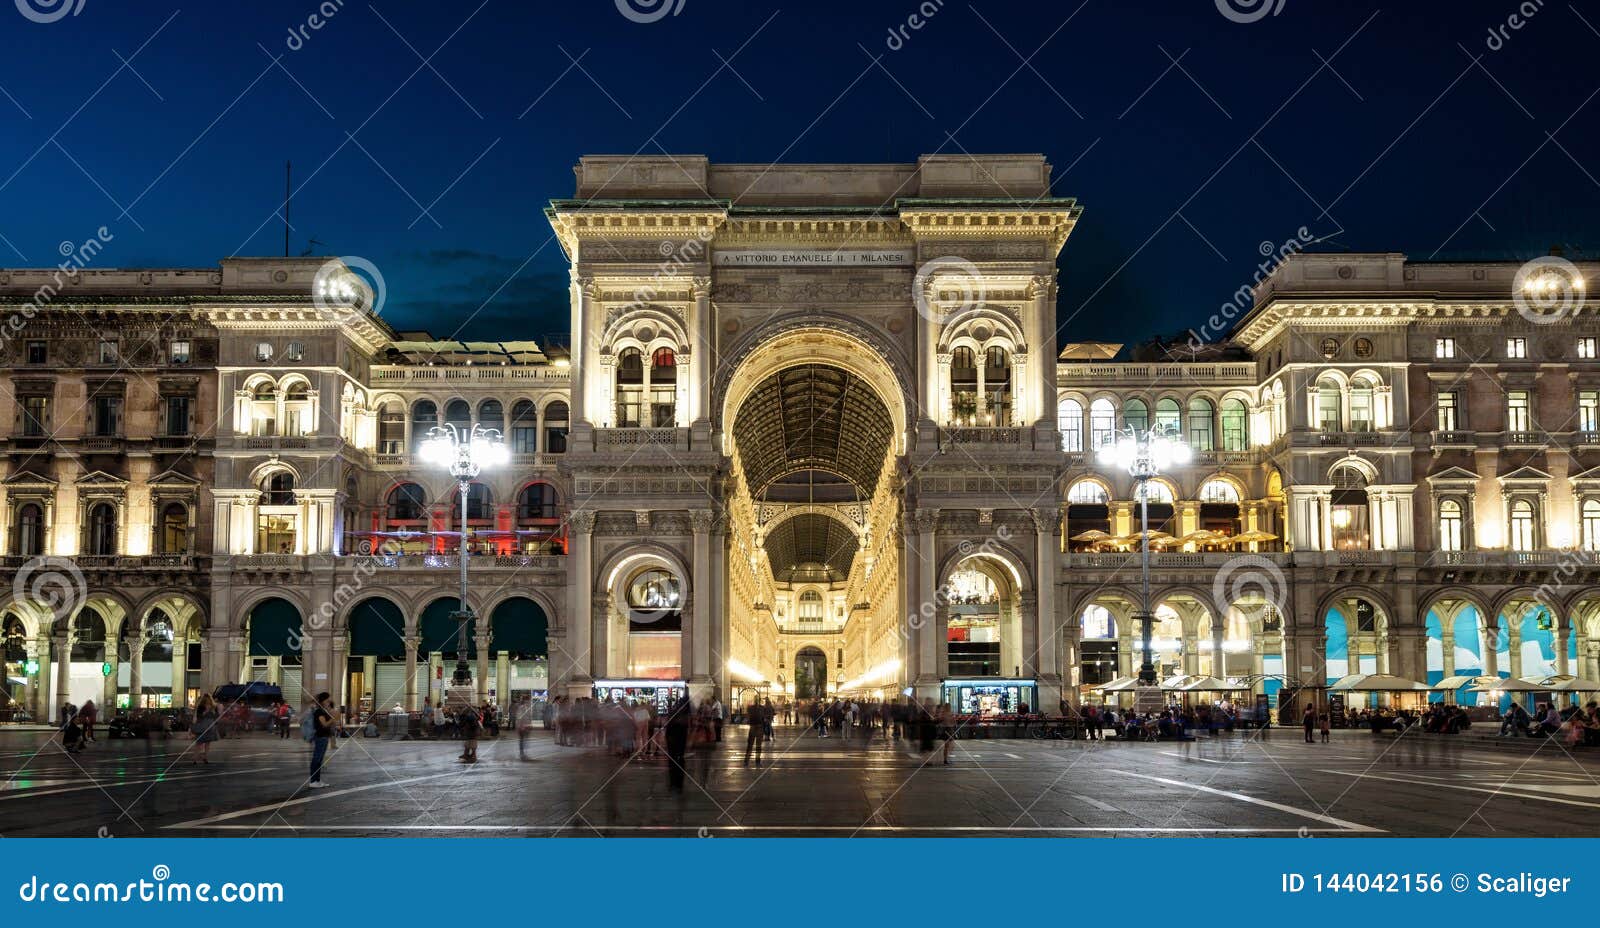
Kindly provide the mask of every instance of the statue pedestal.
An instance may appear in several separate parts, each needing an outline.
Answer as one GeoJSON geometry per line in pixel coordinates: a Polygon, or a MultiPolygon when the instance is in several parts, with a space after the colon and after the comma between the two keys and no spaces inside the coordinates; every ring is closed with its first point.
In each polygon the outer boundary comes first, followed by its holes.
{"type": "Polygon", "coordinates": [[[469,682],[463,685],[448,685],[445,690],[444,708],[451,710],[467,707],[475,707],[477,691],[475,686],[469,682]]]}

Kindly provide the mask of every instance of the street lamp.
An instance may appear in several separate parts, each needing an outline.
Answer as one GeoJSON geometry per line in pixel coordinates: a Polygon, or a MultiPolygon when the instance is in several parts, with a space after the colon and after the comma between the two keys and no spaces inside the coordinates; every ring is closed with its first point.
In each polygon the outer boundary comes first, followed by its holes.
{"type": "Polygon", "coordinates": [[[1188,445],[1167,429],[1141,431],[1130,428],[1104,443],[1095,452],[1101,466],[1123,468],[1136,480],[1141,512],[1142,594],[1140,611],[1135,617],[1141,624],[1142,663],[1139,674],[1139,683],[1144,686],[1155,686],[1157,682],[1152,649],[1153,609],[1150,590],[1150,563],[1148,515],[1148,483],[1166,468],[1187,463],[1193,455],[1188,445]]]}
{"type": "Polygon", "coordinates": [[[459,609],[450,616],[459,623],[458,661],[452,678],[453,686],[467,686],[472,680],[467,658],[473,613],[468,601],[468,504],[471,482],[486,467],[503,465],[509,462],[510,455],[499,430],[475,425],[468,430],[447,424],[431,428],[419,448],[421,460],[429,464],[445,467],[458,483],[461,517],[459,548],[459,609]]]}

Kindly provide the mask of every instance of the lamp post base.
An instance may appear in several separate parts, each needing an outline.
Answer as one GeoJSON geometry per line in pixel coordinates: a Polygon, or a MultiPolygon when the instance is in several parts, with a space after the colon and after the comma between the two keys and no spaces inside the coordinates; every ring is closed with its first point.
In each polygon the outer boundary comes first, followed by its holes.
{"type": "Polygon", "coordinates": [[[1138,680],[1141,686],[1156,686],[1158,681],[1154,660],[1152,641],[1154,614],[1145,610],[1133,613],[1132,618],[1141,632],[1141,655],[1142,661],[1138,675],[1138,680]]]}

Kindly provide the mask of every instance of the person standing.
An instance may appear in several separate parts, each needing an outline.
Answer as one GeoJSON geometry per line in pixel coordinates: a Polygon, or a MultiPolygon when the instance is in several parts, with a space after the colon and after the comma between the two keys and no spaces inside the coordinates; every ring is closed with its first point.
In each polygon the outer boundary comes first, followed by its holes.
{"type": "Polygon", "coordinates": [[[1308,703],[1304,711],[1302,718],[1302,723],[1304,735],[1304,741],[1307,743],[1314,743],[1313,730],[1316,724],[1318,714],[1314,703],[1308,703]]]}
{"type": "Polygon", "coordinates": [[[743,765],[748,767],[753,749],[757,766],[760,766],[764,741],[766,737],[767,711],[758,699],[752,702],[747,711],[746,720],[749,728],[743,765]]]}
{"type": "Polygon", "coordinates": [[[95,742],[94,733],[94,728],[97,718],[97,709],[93,700],[86,700],[79,712],[83,720],[84,737],[87,742],[91,743],[95,742]]]}
{"type": "Polygon", "coordinates": [[[321,691],[315,697],[315,703],[311,710],[313,714],[313,721],[312,741],[313,751],[310,765],[309,788],[318,789],[328,785],[321,779],[322,771],[331,740],[337,736],[330,693],[321,691]]]}
{"type": "Polygon", "coordinates": [[[457,713],[457,721],[461,736],[464,742],[463,752],[458,759],[465,763],[471,764],[476,762],[477,743],[482,725],[482,721],[479,712],[469,704],[461,707],[457,713]]]}
{"type": "Polygon", "coordinates": [[[1321,743],[1326,744],[1330,742],[1330,735],[1331,719],[1329,713],[1324,712],[1319,714],[1320,724],[1320,737],[1321,743]]]}
{"type": "Polygon", "coordinates": [[[763,727],[764,739],[767,741],[774,741],[774,722],[776,711],[769,697],[763,701],[763,727]]]}
{"type": "Polygon", "coordinates": [[[209,745],[219,739],[220,714],[213,698],[210,694],[202,694],[195,709],[193,724],[193,738],[198,748],[197,757],[190,762],[209,764],[209,745]]]}
{"type": "Polygon", "coordinates": [[[680,697],[670,710],[665,726],[665,742],[668,759],[669,789],[674,792],[682,794],[684,788],[685,766],[693,709],[687,697],[680,697]]]}
{"type": "Polygon", "coordinates": [[[714,697],[711,705],[709,714],[714,728],[714,741],[719,742],[723,741],[724,712],[724,708],[719,699],[714,697]]]}

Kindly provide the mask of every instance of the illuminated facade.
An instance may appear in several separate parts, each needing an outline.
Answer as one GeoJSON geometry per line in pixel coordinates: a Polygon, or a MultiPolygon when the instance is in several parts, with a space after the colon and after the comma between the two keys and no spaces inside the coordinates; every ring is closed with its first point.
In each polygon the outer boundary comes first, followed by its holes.
{"type": "MultiPolygon", "coordinates": [[[[85,271],[29,315],[6,344],[7,470],[0,488],[7,570],[6,665],[14,699],[39,711],[69,695],[140,700],[254,677],[371,706],[420,705],[464,646],[483,696],[684,689],[731,698],[913,693],[987,710],[1056,706],[1138,667],[1131,616],[1140,605],[1133,480],[1095,465],[1093,450],[1121,427],[1168,429],[1191,445],[1195,458],[1150,485],[1155,639],[1162,672],[1247,677],[1260,691],[1366,670],[1425,680],[1471,672],[1600,676],[1600,366],[1594,310],[1581,297],[1551,316],[1520,312],[1526,265],[1418,263],[1393,254],[1290,255],[1259,287],[1228,342],[1154,360],[1112,361],[1105,346],[1056,344],[1056,266],[1081,210],[1049,193],[1049,166],[1039,156],[927,157],[912,165],[710,165],[702,158],[583,158],[574,194],[546,210],[571,266],[571,344],[434,342],[318,292],[324,259],[227,259],[217,271],[85,271]],[[418,463],[416,442],[435,423],[501,428],[513,462],[481,477],[468,502],[476,622],[469,643],[455,640],[453,480],[418,463]],[[41,555],[63,557],[83,579],[64,616],[30,585],[41,555]]],[[[16,308],[34,302],[49,272],[6,271],[0,290],[16,308]]],[[[1570,266],[1568,284],[1597,270],[1570,266]]]]}

